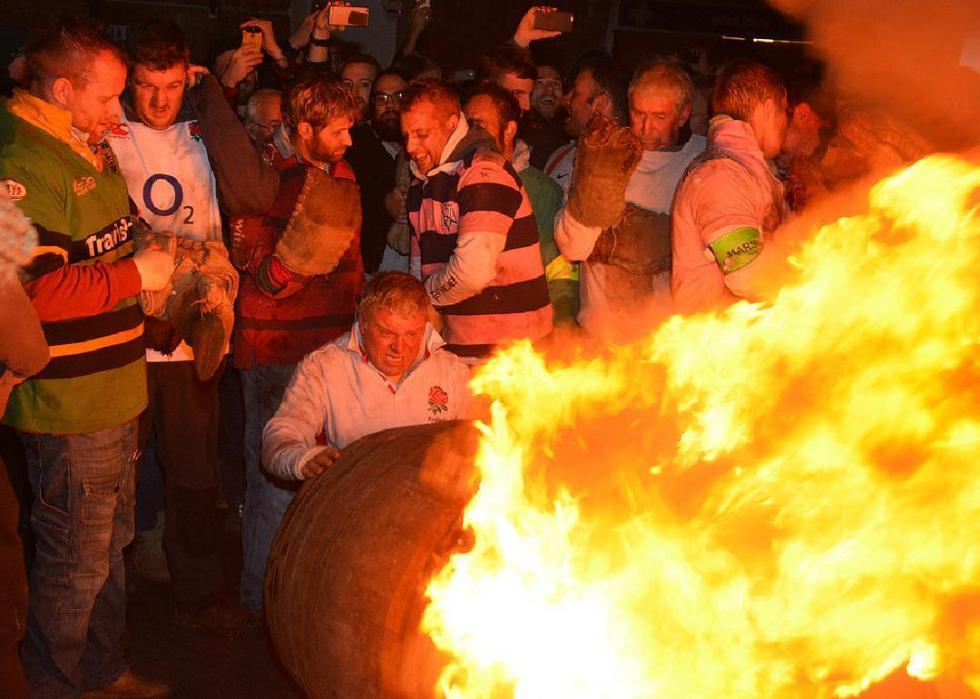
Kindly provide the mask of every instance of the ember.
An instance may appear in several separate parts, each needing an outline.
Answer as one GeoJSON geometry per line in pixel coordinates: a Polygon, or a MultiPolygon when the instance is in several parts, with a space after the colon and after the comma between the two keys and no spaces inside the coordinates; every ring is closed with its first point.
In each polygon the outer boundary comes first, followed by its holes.
{"type": "Polygon", "coordinates": [[[965,159],[934,155],[877,184],[868,195],[867,212],[822,228],[793,260],[799,275],[768,305],[737,304],[721,314],[671,319],[644,342],[619,348],[609,357],[548,360],[523,343],[498,356],[474,379],[474,389],[493,400],[492,421],[484,427],[478,461],[483,483],[464,515],[477,538],[473,551],[456,555],[431,583],[423,627],[453,659],[441,677],[441,690],[449,697],[727,697],[854,696],[899,668],[922,680],[949,675],[980,691],[980,558],[975,527],[980,518],[980,440],[977,345],[980,334],[980,221],[977,214],[980,168],[965,159]]]}

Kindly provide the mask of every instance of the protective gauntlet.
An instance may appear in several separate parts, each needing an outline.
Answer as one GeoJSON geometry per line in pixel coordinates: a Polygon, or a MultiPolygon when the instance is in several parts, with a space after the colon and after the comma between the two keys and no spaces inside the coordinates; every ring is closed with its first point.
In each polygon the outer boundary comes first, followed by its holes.
{"type": "Polygon", "coordinates": [[[586,226],[606,228],[618,224],[625,210],[625,194],[628,183],[642,156],[642,146],[634,134],[626,127],[621,127],[598,113],[592,118],[577,146],[568,200],[569,211],[575,219],[586,226]]]}
{"type": "Polygon", "coordinates": [[[284,264],[293,272],[307,276],[328,274],[334,270],[351,243],[355,232],[361,224],[360,196],[358,186],[350,180],[332,177],[318,168],[308,167],[301,193],[285,231],[276,246],[276,252],[284,264]]]}
{"type": "Polygon", "coordinates": [[[225,246],[219,241],[196,241],[180,238],[169,232],[155,232],[143,227],[135,236],[136,249],[153,246],[171,253],[175,261],[175,270],[167,287],[159,292],[140,292],[140,303],[145,315],[172,322],[177,332],[194,350],[195,371],[199,380],[206,381],[217,371],[231,335],[234,321],[234,303],[238,288],[238,273],[231,264],[225,246]]]}

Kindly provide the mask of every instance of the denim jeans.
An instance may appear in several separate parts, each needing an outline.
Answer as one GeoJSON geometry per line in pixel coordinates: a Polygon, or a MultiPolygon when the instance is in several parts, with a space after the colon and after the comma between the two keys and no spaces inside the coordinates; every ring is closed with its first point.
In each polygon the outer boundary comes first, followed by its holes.
{"type": "Polygon", "coordinates": [[[31,697],[39,698],[76,696],[81,690],[103,687],[113,682],[128,669],[120,643],[125,629],[125,575],[122,550],[134,536],[134,474],[137,455],[137,424],[135,419],[121,425],[91,433],[63,435],[21,433],[34,497],[30,519],[36,540],[36,556],[29,575],[30,601],[26,636],[21,651],[31,697]]]}
{"type": "Polygon", "coordinates": [[[245,408],[245,443],[246,487],[242,526],[243,564],[240,590],[242,607],[249,612],[260,612],[263,608],[263,587],[267,561],[273,540],[283,516],[298,489],[299,483],[282,481],[271,476],[260,467],[262,432],[267,422],[273,417],[281,402],[287,386],[295,370],[296,365],[268,365],[242,371],[241,375],[245,408]]]}

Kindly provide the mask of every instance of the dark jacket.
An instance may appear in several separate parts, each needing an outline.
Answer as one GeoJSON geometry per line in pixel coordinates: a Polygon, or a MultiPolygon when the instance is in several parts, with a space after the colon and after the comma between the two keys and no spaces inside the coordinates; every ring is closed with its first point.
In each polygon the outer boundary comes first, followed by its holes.
{"type": "Polygon", "coordinates": [[[345,158],[352,168],[360,188],[362,209],[361,252],[366,273],[373,274],[378,270],[385,249],[387,232],[393,222],[384,207],[384,199],[395,186],[396,160],[390,155],[369,123],[362,123],[351,129],[352,146],[348,149],[345,158]]]}

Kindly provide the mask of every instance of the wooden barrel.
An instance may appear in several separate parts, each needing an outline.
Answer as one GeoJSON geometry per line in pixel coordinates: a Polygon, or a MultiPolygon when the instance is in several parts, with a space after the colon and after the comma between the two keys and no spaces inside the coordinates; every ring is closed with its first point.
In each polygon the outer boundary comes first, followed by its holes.
{"type": "Polygon", "coordinates": [[[322,475],[305,483],[284,517],[271,551],[265,584],[265,605],[271,636],[284,666],[308,696],[365,699],[376,697],[431,697],[444,660],[419,628],[426,584],[451,553],[466,544],[459,525],[469,492],[457,478],[467,479],[476,445],[476,431],[470,423],[453,422],[394,429],[363,438],[344,450],[340,458],[322,475]]]}

